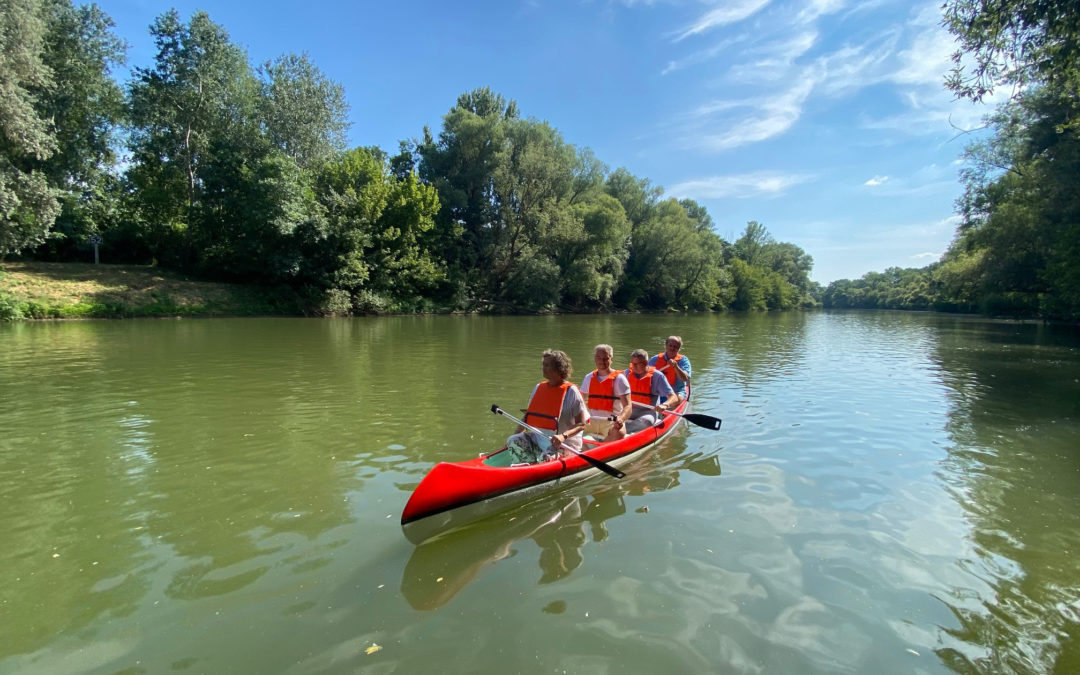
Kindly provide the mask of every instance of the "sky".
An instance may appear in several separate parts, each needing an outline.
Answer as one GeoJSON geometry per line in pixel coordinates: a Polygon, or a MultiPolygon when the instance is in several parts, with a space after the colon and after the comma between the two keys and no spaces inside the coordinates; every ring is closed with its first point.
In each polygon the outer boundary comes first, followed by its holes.
{"type": "MultiPolygon", "coordinates": [[[[797,244],[814,258],[813,280],[823,283],[893,267],[922,267],[941,257],[958,225],[954,202],[961,193],[960,156],[991,107],[957,100],[942,86],[955,45],[941,25],[940,0],[508,0],[480,2],[393,2],[207,0],[172,4],[186,21],[197,9],[207,12],[256,65],[289,53],[306,53],[325,75],[343,86],[350,106],[349,144],[396,150],[399,141],[420,137],[426,125],[435,133],[460,94],[484,85],[517,102],[522,116],[549,122],[570,144],[589,149],[612,169],[622,167],[664,189],[666,197],[691,198],[708,208],[718,234],[734,242],[752,219],[764,225],[776,240],[797,244]]],[[[151,67],[156,52],[147,28],[169,5],[139,0],[99,0],[98,5],[115,21],[115,32],[129,44],[127,66],[115,74],[126,82],[129,67],[151,67]]]]}

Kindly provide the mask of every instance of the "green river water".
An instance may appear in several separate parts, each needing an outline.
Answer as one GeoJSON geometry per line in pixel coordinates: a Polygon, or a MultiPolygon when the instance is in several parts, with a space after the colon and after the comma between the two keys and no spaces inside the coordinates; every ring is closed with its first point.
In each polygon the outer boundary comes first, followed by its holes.
{"type": "Polygon", "coordinates": [[[1080,673],[1080,337],[1077,330],[921,313],[816,313],[750,315],[155,320],[0,324],[0,673],[1080,673]],[[628,467],[623,481],[600,476],[415,548],[404,538],[398,519],[412,489],[436,462],[461,460],[498,447],[514,428],[488,411],[492,403],[516,411],[540,376],[540,351],[560,347],[574,359],[576,383],[590,370],[593,344],[610,342],[621,365],[636,346],[656,353],[670,333],[681,334],[693,365],[694,411],[724,418],[720,432],[687,425],[628,467]]]}

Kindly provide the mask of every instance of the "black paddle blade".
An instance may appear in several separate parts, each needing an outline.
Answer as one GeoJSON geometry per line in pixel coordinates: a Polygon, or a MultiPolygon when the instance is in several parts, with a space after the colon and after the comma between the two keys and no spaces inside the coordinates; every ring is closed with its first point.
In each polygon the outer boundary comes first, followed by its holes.
{"type": "Polygon", "coordinates": [[[688,413],[683,415],[686,420],[701,427],[712,430],[719,430],[722,423],[722,419],[707,415],[692,413],[688,413]]]}
{"type": "Polygon", "coordinates": [[[592,457],[580,452],[574,452],[580,457],[588,463],[598,469],[608,474],[617,479],[621,479],[625,477],[625,473],[614,467],[592,457]]]}

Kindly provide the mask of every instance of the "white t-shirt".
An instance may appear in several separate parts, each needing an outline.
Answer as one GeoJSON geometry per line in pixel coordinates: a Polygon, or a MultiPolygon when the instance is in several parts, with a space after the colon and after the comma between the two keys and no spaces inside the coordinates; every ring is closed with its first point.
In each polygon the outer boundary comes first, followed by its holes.
{"type": "MultiPolygon", "coordinates": [[[[589,416],[581,392],[575,385],[571,384],[564,397],[561,411],[557,423],[557,432],[561,433],[576,426],[578,418],[587,423],[589,416]]],[[[580,433],[566,440],[564,444],[580,452],[582,445],[582,435],[580,433]]],[[[537,390],[543,382],[537,384],[529,398],[530,402],[537,390]]]]}
{"type": "MultiPolygon", "coordinates": [[[[625,374],[620,371],[615,380],[613,387],[613,392],[616,397],[630,394],[630,386],[625,374]]],[[[616,398],[613,411],[599,410],[588,409],[590,416],[595,416],[605,418],[613,414],[618,415],[622,410],[622,402],[616,398]]],[[[583,381],[581,389],[581,393],[587,398],[593,380],[594,370],[586,375],[583,381]]],[[[596,382],[602,382],[608,378],[596,378],[596,382]]]]}

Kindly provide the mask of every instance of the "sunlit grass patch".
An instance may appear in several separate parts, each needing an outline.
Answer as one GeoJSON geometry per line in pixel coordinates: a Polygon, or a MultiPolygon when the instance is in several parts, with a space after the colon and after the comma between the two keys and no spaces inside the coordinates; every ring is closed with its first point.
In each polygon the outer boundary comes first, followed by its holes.
{"type": "Polygon", "coordinates": [[[194,280],[156,267],[124,265],[99,265],[76,263],[8,262],[0,265],[0,319],[110,318],[168,316],[298,314],[295,301],[288,297],[280,297],[265,289],[250,286],[194,280]]]}

